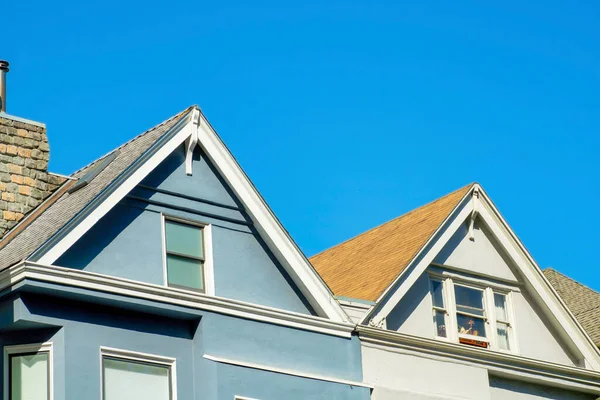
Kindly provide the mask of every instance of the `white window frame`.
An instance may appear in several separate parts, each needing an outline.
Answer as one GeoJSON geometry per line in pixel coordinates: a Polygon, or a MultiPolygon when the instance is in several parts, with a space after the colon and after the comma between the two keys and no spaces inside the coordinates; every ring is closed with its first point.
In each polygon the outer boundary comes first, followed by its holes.
{"type": "Polygon", "coordinates": [[[10,400],[10,395],[9,391],[10,383],[9,381],[10,377],[10,364],[9,366],[10,356],[22,354],[43,353],[48,353],[48,380],[49,400],[54,400],[54,387],[53,383],[54,379],[53,362],[53,342],[43,342],[45,343],[4,346],[4,375],[3,379],[4,385],[4,394],[3,396],[4,400],[10,400]]]}
{"type": "MultiPolygon", "coordinates": [[[[447,338],[441,337],[436,333],[434,337],[439,340],[443,340],[458,343],[461,337],[474,340],[488,343],[488,349],[503,352],[514,354],[518,354],[518,349],[516,337],[515,322],[513,303],[513,292],[516,291],[503,286],[494,285],[492,282],[470,279],[466,277],[459,277],[454,274],[450,275],[431,272],[429,273],[430,289],[430,296],[433,313],[437,308],[433,306],[433,294],[431,281],[442,281],[442,291],[447,312],[446,319],[446,330],[447,338]],[[483,299],[484,313],[484,317],[476,316],[484,320],[485,332],[485,336],[476,336],[465,334],[459,334],[457,322],[457,314],[455,294],[455,286],[457,285],[481,291],[482,291],[483,299]],[[499,348],[498,344],[494,293],[501,294],[506,296],[506,313],[509,320],[507,322],[509,326],[508,332],[509,350],[499,348]]],[[[433,321],[434,329],[437,329],[433,321]]]]}
{"type": "Polygon", "coordinates": [[[100,400],[104,400],[104,368],[103,361],[105,357],[124,361],[125,362],[138,362],[170,368],[169,374],[171,393],[171,400],[177,400],[177,386],[176,359],[174,358],[157,355],[107,347],[102,346],[100,349],[100,356],[99,360],[100,364],[100,400]]]}
{"type": "Polygon", "coordinates": [[[213,257],[212,244],[212,224],[205,223],[165,214],[161,212],[161,229],[162,251],[163,275],[163,284],[170,289],[189,292],[196,294],[201,293],[212,296],[215,296],[213,257]],[[195,290],[178,287],[172,287],[168,285],[167,268],[166,228],[166,221],[171,221],[202,228],[204,251],[203,277],[204,281],[204,292],[200,292],[195,290]]]}

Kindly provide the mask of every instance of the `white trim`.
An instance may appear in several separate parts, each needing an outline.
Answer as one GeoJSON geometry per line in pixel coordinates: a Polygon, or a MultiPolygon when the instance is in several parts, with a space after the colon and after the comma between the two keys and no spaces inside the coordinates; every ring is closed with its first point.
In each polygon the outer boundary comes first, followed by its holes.
{"type": "MultiPolygon", "coordinates": [[[[203,276],[204,294],[213,296],[215,295],[214,272],[213,250],[212,241],[212,224],[207,224],[203,222],[168,215],[161,212],[161,237],[162,245],[163,285],[169,288],[168,279],[167,259],[166,255],[167,251],[166,244],[166,221],[173,221],[192,226],[196,226],[202,228],[203,250],[204,254],[203,271],[203,276]]],[[[198,291],[178,287],[179,290],[185,290],[194,293],[198,293],[198,291]]]]}
{"type": "Polygon", "coordinates": [[[4,348],[3,364],[4,366],[3,387],[4,385],[3,397],[5,400],[9,400],[9,372],[10,368],[9,363],[9,356],[14,355],[30,353],[48,353],[48,380],[49,400],[54,400],[54,374],[53,351],[53,342],[44,342],[46,343],[14,345],[6,346],[4,348]]]}
{"type": "Polygon", "coordinates": [[[169,369],[169,374],[171,393],[171,398],[168,400],[177,400],[177,386],[176,359],[174,358],[151,354],[100,346],[100,400],[104,400],[104,368],[103,361],[104,357],[114,358],[125,361],[140,362],[168,367],[169,369]]]}
{"type": "Polygon", "coordinates": [[[274,255],[287,271],[294,282],[305,296],[313,308],[319,313],[326,315],[331,319],[340,322],[349,322],[350,318],[345,313],[326,285],[277,219],[232,155],[220,139],[202,113],[201,117],[202,122],[198,131],[199,143],[209,158],[225,179],[244,205],[247,212],[255,224],[256,228],[272,251],[274,255]]]}
{"type": "Polygon", "coordinates": [[[242,396],[236,395],[234,396],[234,400],[259,400],[259,399],[242,396]]]}
{"type": "Polygon", "coordinates": [[[97,207],[82,221],[77,225],[57,243],[36,261],[42,264],[52,264],[97,222],[134,188],[153,170],[185,140],[190,134],[189,126],[190,122],[180,128],[171,140],[166,143],[154,154],[124,182],[117,188],[97,207]]]}
{"type": "Polygon", "coordinates": [[[375,306],[361,321],[361,325],[367,325],[371,318],[375,322],[385,319],[419,277],[424,273],[431,264],[433,259],[470,215],[472,209],[469,205],[470,196],[473,191],[478,190],[477,207],[478,215],[487,225],[494,237],[504,249],[510,259],[521,272],[532,293],[538,296],[537,302],[541,304],[541,308],[552,325],[558,330],[561,337],[570,349],[577,357],[581,357],[588,367],[597,371],[600,370],[600,351],[593,342],[549,283],[538,266],[497,210],[487,195],[479,185],[475,184],[449,216],[440,226],[427,244],[420,251],[403,271],[378,299],[379,305],[375,306]]]}
{"type": "Polygon", "coordinates": [[[323,381],[329,382],[373,389],[374,386],[366,383],[326,376],[284,368],[274,367],[262,364],[237,360],[205,354],[202,356],[206,359],[216,362],[237,366],[261,370],[276,373],[299,377],[323,381]]]}
{"type": "MultiPolygon", "coordinates": [[[[198,129],[197,127],[198,142],[208,157],[243,204],[255,227],[276,258],[286,270],[293,281],[317,313],[337,322],[351,322],[350,318],[345,313],[326,285],[277,219],[232,155],[210,125],[201,111],[198,129]]],[[[194,120],[188,112],[186,125],[173,127],[179,128],[171,139],[159,149],[110,194],[78,224],[40,257],[37,262],[48,265],[52,264],[101,218],[123,198],[168,156],[190,136],[194,120]]]]}
{"type": "Polygon", "coordinates": [[[362,346],[375,348],[391,352],[413,355],[419,357],[486,368],[490,374],[500,374],[516,379],[530,381],[571,390],[583,391],[600,395],[600,373],[592,370],[533,359],[506,352],[496,352],[485,349],[416,336],[359,325],[357,330],[362,346]]]}
{"type": "Polygon", "coordinates": [[[0,272],[0,291],[15,285],[24,280],[28,279],[91,290],[180,306],[193,309],[204,310],[237,317],[336,336],[350,338],[355,325],[350,323],[335,322],[325,318],[283,310],[251,303],[168,287],[95,273],[86,271],[54,266],[47,266],[36,263],[24,261],[0,272]]]}

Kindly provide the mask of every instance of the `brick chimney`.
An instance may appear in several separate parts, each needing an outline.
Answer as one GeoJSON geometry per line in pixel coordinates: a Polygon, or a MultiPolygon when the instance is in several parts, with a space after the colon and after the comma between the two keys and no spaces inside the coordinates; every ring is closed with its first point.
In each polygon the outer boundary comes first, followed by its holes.
{"type": "MultiPolygon", "coordinates": [[[[39,205],[55,189],[64,182],[65,178],[52,174],[48,174],[49,148],[45,125],[35,122],[12,116],[1,110],[0,115],[0,238],[23,218],[30,211],[39,205]]],[[[2,98],[4,105],[6,104],[6,98],[2,98]]],[[[5,62],[7,72],[8,63],[5,62]]]]}

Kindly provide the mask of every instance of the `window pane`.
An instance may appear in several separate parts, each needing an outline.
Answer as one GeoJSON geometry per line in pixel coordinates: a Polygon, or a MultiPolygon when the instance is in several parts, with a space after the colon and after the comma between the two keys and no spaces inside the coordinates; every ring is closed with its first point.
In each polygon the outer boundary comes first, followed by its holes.
{"type": "Polygon", "coordinates": [[[501,323],[497,323],[497,327],[498,343],[500,349],[506,350],[510,350],[508,334],[508,328],[507,324],[501,323]]]}
{"type": "Polygon", "coordinates": [[[463,286],[455,285],[455,294],[456,300],[457,310],[483,316],[483,292],[479,290],[468,288],[463,286]]]}
{"type": "Polygon", "coordinates": [[[132,400],[136,399],[151,400],[170,400],[170,390],[169,367],[136,362],[131,362],[108,358],[103,358],[103,375],[104,379],[103,386],[103,400],[132,400]]]}
{"type": "Polygon", "coordinates": [[[192,256],[204,259],[203,248],[202,228],[194,226],[166,220],[165,223],[166,245],[167,251],[192,256]]]}
{"type": "Polygon", "coordinates": [[[41,353],[37,354],[12,356],[10,369],[11,379],[11,400],[47,400],[49,395],[48,378],[48,371],[49,357],[48,353],[41,353]]]}
{"type": "Polygon", "coordinates": [[[443,289],[443,285],[441,281],[432,280],[432,288],[433,306],[437,307],[444,308],[443,289]]]}
{"type": "Polygon", "coordinates": [[[446,332],[445,312],[435,310],[435,314],[434,319],[435,320],[436,332],[437,336],[442,337],[447,337],[446,332]]]}
{"type": "Polygon", "coordinates": [[[495,305],[496,317],[497,320],[508,321],[506,311],[506,296],[502,294],[499,294],[495,293],[494,296],[495,305]]]}
{"type": "Polygon", "coordinates": [[[484,337],[486,336],[485,329],[485,324],[483,319],[457,314],[457,318],[458,332],[461,334],[465,334],[484,337]]]}
{"type": "Polygon", "coordinates": [[[167,280],[169,285],[181,286],[202,291],[204,290],[203,275],[203,263],[198,260],[167,254],[167,280]]]}

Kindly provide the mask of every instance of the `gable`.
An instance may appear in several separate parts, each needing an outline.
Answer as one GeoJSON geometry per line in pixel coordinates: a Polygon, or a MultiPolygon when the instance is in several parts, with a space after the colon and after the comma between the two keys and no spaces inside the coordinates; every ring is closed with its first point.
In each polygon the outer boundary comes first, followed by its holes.
{"type": "Polygon", "coordinates": [[[239,201],[200,148],[195,149],[193,159],[193,175],[187,175],[185,169],[185,148],[183,143],[121,201],[56,261],[57,265],[165,286],[165,272],[162,215],[180,218],[193,223],[211,224],[210,246],[212,251],[212,266],[214,277],[214,295],[306,314],[316,314],[308,302],[258,234],[239,201]]]}
{"type": "Polygon", "coordinates": [[[493,326],[510,326],[518,319],[524,330],[516,326],[508,329],[510,335],[516,334],[515,345],[523,342],[524,350],[518,346],[514,349],[519,355],[571,365],[584,366],[594,369],[600,369],[600,353],[555,293],[539,268],[478,184],[473,186],[468,195],[464,196],[428,242],[385,291],[375,306],[366,314],[361,323],[373,326],[410,330],[414,334],[432,337],[433,321],[447,329],[451,343],[467,342],[498,350],[506,333],[501,338],[493,326]],[[427,279],[422,276],[433,272],[442,283],[449,303],[448,308],[435,310],[430,307],[431,303],[427,279]],[[483,318],[473,318],[467,315],[459,322],[455,289],[459,286],[472,289],[461,289],[463,296],[467,292],[479,299],[473,310],[484,314],[483,318]],[[487,323],[485,315],[495,315],[494,304],[497,295],[511,305],[516,315],[508,321],[490,321],[490,337],[480,337],[487,323]],[[421,316],[413,318],[413,312],[421,316]]]}
{"type": "MultiPolygon", "coordinates": [[[[76,191],[63,196],[45,210],[9,244],[4,248],[16,263],[20,261],[19,254],[28,261],[50,266],[60,258],[107,214],[122,204],[126,197],[135,197],[134,191],[148,189],[138,185],[170,155],[183,144],[185,148],[185,172],[192,175],[192,153],[199,146],[244,209],[245,216],[272,256],[285,271],[290,280],[303,295],[318,316],[328,318],[335,322],[347,322],[348,318],[334,298],[332,294],[275,216],[198,107],[193,106],[169,120],[169,126],[165,123],[139,136],[117,149],[119,153],[114,160],[96,176],[90,177],[90,182],[76,191]],[[24,245],[25,251],[20,247],[12,248],[12,243],[24,245]],[[69,199],[77,199],[74,205],[69,199]]],[[[168,195],[168,191],[152,188],[159,193],[168,195]]],[[[206,226],[206,235],[210,234],[210,227],[206,226]]],[[[239,221],[227,220],[235,225],[239,221]]]]}

